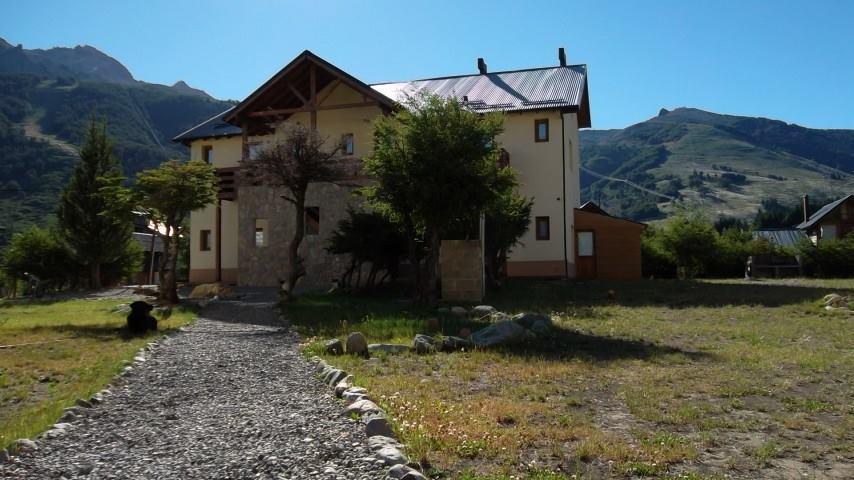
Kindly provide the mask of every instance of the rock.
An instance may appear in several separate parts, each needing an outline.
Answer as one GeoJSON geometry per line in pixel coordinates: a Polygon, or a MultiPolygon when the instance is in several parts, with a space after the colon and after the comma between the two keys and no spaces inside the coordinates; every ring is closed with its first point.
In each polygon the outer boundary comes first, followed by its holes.
{"type": "Polygon", "coordinates": [[[77,399],[75,403],[80,407],[85,408],[93,408],[93,404],[88,401],[84,399],[80,398],[78,399],[77,399]]]}
{"type": "Polygon", "coordinates": [[[509,315],[503,312],[498,311],[492,314],[490,317],[491,322],[494,323],[512,321],[512,317],[509,315]]]}
{"type": "Polygon", "coordinates": [[[367,441],[369,448],[373,451],[377,451],[381,449],[386,447],[403,448],[403,445],[394,438],[380,435],[376,435],[368,438],[367,441]]]}
{"type": "Polygon", "coordinates": [[[342,392],[341,397],[350,404],[359,400],[370,400],[367,393],[367,390],[361,387],[352,387],[342,392]]]}
{"type": "Polygon", "coordinates": [[[364,335],[360,332],[353,332],[348,335],[346,342],[346,351],[348,354],[359,355],[364,355],[367,351],[367,341],[364,335]]]}
{"type": "Polygon", "coordinates": [[[444,314],[450,313],[450,309],[446,307],[440,307],[437,309],[437,313],[444,314]]]}
{"type": "Polygon", "coordinates": [[[362,420],[365,425],[365,433],[368,438],[378,435],[388,437],[394,437],[394,433],[386,415],[381,412],[371,412],[362,416],[362,420]]]}
{"type": "Polygon", "coordinates": [[[381,352],[392,354],[396,354],[406,352],[410,350],[410,348],[408,345],[398,344],[371,344],[367,346],[368,351],[372,353],[381,352]]]}
{"type": "Polygon", "coordinates": [[[471,336],[471,340],[474,345],[480,347],[488,347],[515,343],[524,339],[526,330],[516,322],[502,321],[491,325],[475,332],[471,336]]]}
{"type": "Polygon", "coordinates": [[[422,334],[416,334],[413,341],[413,349],[418,353],[423,354],[427,353],[431,353],[435,351],[437,342],[436,339],[430,336],[422,334]]]}
{"type": "Polygon", "coordinates": [[[393,479],[404,480],[427,480],[421,473],[414,469],[406,465],[399,464],[392,467],[388,470],[388,477],[393,479]]]}
{"type": "Polygon", "coordinates": [[[382,412],[381,408],[373,402],[369,400],[359,400],[354,402],[345,408],[344,413],[346,415],[355,414],[359,416],[363,416],[368,413],[373,412],[382,412]]]}
{"type": "Polygon", "coordinates": [[[36,442],[32,440],[28,439],[18,439],[13,443],[15,451],[33,451],[38,450],[38,446],[36,442]]]}
{"type": "Polygon", "coordinates": [[[215,283],[210,283],[208,284],[201,284],[196,286],[192,291],[189,296],[190,299],[210,299],[218,296],[221,299],[233,296],[233,291],[228,287],[215,283]]]}
{"type": "Polygon", "coordinates": [[[63,415],[59,418],[59,422],[64,423],[72,422],[78,419],[78,415],[72,412],[68,411],[67,411],[63,413],[63,415]]]}
{"type": "Polygon", "coordinates": [[[0,449],[0,463],[5,463],[10,462],[11,458],[8,451],[5,449],[0,449]]]}
{"type": "Polygon", "coordinates": [[[441,326],[441,322],[439,318],[435,317],[431,317],[426,320],[426,326],[429,331],[434,331],[439,330],[441,326]]]}
{"type": "Polygon", "coordinates": [[[531,332],[539,336],[544,336],[548,335],[551,331],[553,325],[550,319],[548,320],[539,320],[534,323],[529,330],[531,332]]]}
{"type": "Polygon", "coordinates": [[[101,404],[103,401],[103,394],[99,392],[94,394],[93,394],[89,401],[93,404],[101,404]]]}
{"type": "Polygon", "coordinates": [[[392,446],[385,446],[375,452],[376,457],[381,460],[387,465],[392,466],[401,464],[405,464],[409,461],[404,454],[398,449],[392,446]]]}
{"type": "Polygon", "coordinates": [[[835,293],[833,294],[829,294],[824,297],[823,300],[826,307],[839,308],[848,308],[848,298],[835,293]]]}
{"type": "Polygon", "coordinates": [[[324,349],[326,353],[335,355],[339,355],[343,353],[343,345],[340,339],[335,338],[330,340],[326,341],[324,345],[324,349]]]}
{"type": "Polygon", "coordinates": [[[334,391],[336,396],[340,398],[343,394],[343,392],[352,387],[353,377],[352,375],[347,375],[344,379],[340,380],[336,385],[335,383],[334,391]]]}
{"type": "Polygon", "coordinates": [[[465,317],[468,313],[466,309],[460,306],[455,306],[450,309],[450,312],[454,315],[461,317],[465,317]]]}
{"type": "Polygon", "coordinates": [[[473,346],[471,341],[460,337],[451,336],[447,336],[442,339],[441,349],[447,352],[456,351],[465,349],[469,349],[473,346]]]}
{"type": "Polygon", "coordinates": [[[469,313],[470,316],[474,318],[485,318],[497,312],[497,310],[493,306],[485,305],[480,305],[473,308],[469,313]]]}
{"type": "Polygon", "coordinates": [[[540,314],[526,313],[521,313],[512,317],[512,320],[516,323],[527,329],[529,329],[536,323],[541,321],[546,322],[551,326],[551,320],[549,316],[540,314]]]}
{"type": "Polygon", "coordinates": [[[329,372],[325,378],[324,382],[331,387],[333,387],[342,380],[347,377],[347,373],[341,370],[335,369],[329,372]]]}
{"type": "Polygon", "coordinates": [[[458,336],[462,338],[466,338],[466,339],[470,337],[472,332],[469,328],[463,327],[465,328],[460,329],[458,336]]]}

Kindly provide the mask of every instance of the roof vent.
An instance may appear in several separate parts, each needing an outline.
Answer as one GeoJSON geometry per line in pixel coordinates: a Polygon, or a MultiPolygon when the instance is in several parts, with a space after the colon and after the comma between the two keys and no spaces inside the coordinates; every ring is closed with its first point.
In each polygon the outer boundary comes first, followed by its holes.
{"type": "Polygon", "coordinates": [[[565,51],[563,47],[559,47],[558,52],[559,62],[560,66],[565,67],[567,63],[566,60],[566,56],[565,51]]]}
{"type": "Polygon", "coordinates": [[[480,74],[487,74],[487,66],[483,58],[478,58],[477,63],[478,69],[480,74]]]}

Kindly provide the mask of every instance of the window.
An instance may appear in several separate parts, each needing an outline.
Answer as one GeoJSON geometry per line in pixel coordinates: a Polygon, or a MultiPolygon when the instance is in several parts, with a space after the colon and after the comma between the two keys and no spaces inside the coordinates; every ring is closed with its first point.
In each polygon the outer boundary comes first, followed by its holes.
{"type": "Polygon", "coordinates": [[[539,119],[535,121],[535,142],[549,142],[549,119],[539,119]]]}
{"type": "Polygon", "coordinates": [[[199,245],[200,251],[210,251],[212,243],[211,240],[211,230],[200,230],[200,243],[199,245]]]}
{"type": "Polygon", "coordinates": [[[346,134],[342,136],[342,143],[343,153],[346,155],[354,155],[354,138],[353,134],[346,134]]]}
{"type": "Polygon", "coordinates": [[[318,235],[320,228],[319,221],[320,223],[320,218],[319,207],[305,207],[305,235],[318,235]]]}
{"type": "Polygon", "coordinates": [[[577,234],[577,249],[579,257],[591,257],[595,255],[595,250],[594,233],[591,231],[579,231],[577,234]]]}
{"type": "Polygon", "coordinates": [[[248,158],[249,160],[253,160],[257,159],[257,157],[261,149],[261,145],[259,144],[249,144],[247,147],[247,152],[248,158]]]}
{"type": "Polygon", "coordinates": [[[202,159],[205,163],[212,164],[213,160],[213,147],[209,145],[204,145],[206,146],[202,146],[202,159]]]}
{"type": "Polygon", "coordinates": [[[821,225],[821,240],[831,240],[837,238],[837,225],[821,225]]]}
{"type": "Polygon", "coordinates": [[[255,219],[255,246],[260,248],[261,247],[266,247],[268,244],[268,225],[266,219],[255,219]]]}
{"type": "Polygon", "coordinates": [[[540,216],[535,218],[536,230],[536,240],[550,240],[550,220],[548,216],[540,216]]]}

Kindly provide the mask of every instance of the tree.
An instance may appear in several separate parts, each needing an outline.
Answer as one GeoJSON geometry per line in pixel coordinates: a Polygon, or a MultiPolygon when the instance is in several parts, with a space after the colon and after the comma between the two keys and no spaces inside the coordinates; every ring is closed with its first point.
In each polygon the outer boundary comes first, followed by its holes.
{"type": "Polygon", "coordinates": [[[399,263],[406,250],[406,240],[401,231],[400,226],[392,222],[385,216],[373,211],[357,211],[349,208],[347,217],[339,221],[337,229],[331,236],[327,250],[331,254],[345,254],[350,256],[350,265],[341,279],[341,288],[360,288],[371,289],[383,283],[386,278],[396,276],[399,263]],[[362,282],[362,272],[365,263],[371,264],[363,286],[362,282]]]}
{"type": "Polygon", "coordinates": [[[660,242],[663,249],[671,255],[677,268],[677,273],[680,278],[692,278],[703,272],[710,261],[715,255],[717,243],[717,233],[712,225],[697,215],[682,214],[671,219],[660,233],[660,242]]]}
{"type": "Polygon", "coordinates": [[[455,98],[444,98],[424,92],[420,92],[404,100],[402,109],[391,116],[377,118],[374,129],[374,151],[365,161],[365,168],[377,183],[364,189],[368,201],[379,211],[386,213],[401,223],[409,240],[409,254],[412,265],[418,266],[417,289],[422,301],[435,302],[438,295],[438,272],[439,248],[443,233],[461,217],[477,216],[516,180],[511,169],[498,166],[500,147],[496,141],[503,128],[503,118],[497,114],[480,115],[467,109],[455,98]],[[423,269],[417,261],[415,236],[423,236],[426,247],[423,269]]]}
{"type": "Polygon", "coordinates": [[[485,266],[488,280],[494,286],[499,285],[500,279],[506,276],[505,268],[507,256],[511,249],[518,244],[519,238],[529,230],[533,200],[520,196],[513,188],[501,194],[494,203],[485,212],[485,266]]]}
{"type": "Polygon", "coordinates": [[[102,270],[106,264],[126,263],[128,257],[133,255],[132,223],[125,216],[109,213],[110,200],[105,192],[121,185],[123,180],[120,163],[113,151],[113,142],[106,134],[106,124],[97,122],[94,118],[89,123],[84,143],[80,151],[80,159],[67,186],[61,196],[58,214],[59,234],[74,256],[88,271],[89,287],[94,289],[101,288],[103,279],[102,270]]]}
{"type": "Polygon", "coordinates": [[[247,181],[277,188],[283,188],[286,193],[281,197],[294,207],[293,212],[295,229],[287,247],[286,279],[282,289],[283,301],[288,301],[292,299],[298,282],[306,273],[302,258],[298,252],[305,234],[305,207],[306,195],[309,185],[313,183],[335,182],[343,178],[343,169],[337,160],[339,152],[343,146],[339,143],[327,149],[328,141],[315,130],[295,123],[287,127],[283,138],[262,148],[254,160],[240,162],[247,181]]]}
{"type": "Polygon", "coordinates": [[[192,161],[185,163],[175,160],[170,160],[153,169],[145,170],[137,175],[135,188],[131,194],[129,202],[139,204],[156,227],[156,232],[163,239],[164,253],[160,268],[162,281],[160,291],[160,299],[174,303],[178,301],[177,288],[177,264],[179,252],[179,238],[185,234],[190,213],[214,202],[217,190],[217,179],[213,166],[201,161],[192,161]]]}
{"type": "Polygon", "coordinates": [[[3,273],[12,284],[10,289],[14,294],[17,281],[25,279],[26,274],[35,275],[47,289],[59,289],[76,280],[76,276],[79,266],[73,259],[70,251],[54,232],[33,226],[28,229],[13,235],[11,240],[3,254],[3,273]]]}

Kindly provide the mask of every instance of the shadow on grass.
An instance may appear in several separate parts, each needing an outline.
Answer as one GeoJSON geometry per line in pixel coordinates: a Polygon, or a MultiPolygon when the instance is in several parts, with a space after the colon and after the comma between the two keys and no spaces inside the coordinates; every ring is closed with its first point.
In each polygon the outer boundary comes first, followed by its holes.
{"type": "Polygon", "coordinates": [[[774,307],[817,301],[829,293],[854,293],[854,281],[849,289],[802,285],[774,283],[766,281],[714,281],[647,280],[618,282],[598,281],[534,281],[512,280],[501,290],[490,294],[485,302],[505,311],[562,312],[607,305],[634,306],[661,306],[676,309],[698,307],[720,307],[730,305],[740,305],[774,307]],[[609,291],[614,291],[614,299],[609,299],[609,291]]]}

